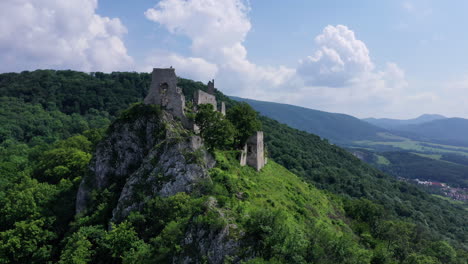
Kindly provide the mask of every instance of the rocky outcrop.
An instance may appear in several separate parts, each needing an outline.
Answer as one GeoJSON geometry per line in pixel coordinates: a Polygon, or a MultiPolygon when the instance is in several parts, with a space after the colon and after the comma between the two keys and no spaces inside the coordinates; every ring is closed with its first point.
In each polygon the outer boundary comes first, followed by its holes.
{"type": "Polygon", "coordinates": [[[206,207],[207,211],[212,211],[219,216],[219,219],[227,223],[221,228],[212,228],[201,225],[194,225],[189,228],[185,235],[185,239],[182,243],[184,250],[180,256],[176,256],[173,260],[173,263],[181,263],[185,264],[194,263],[207,263],[220,264],[224,263],[226,255],[231,257],[231,263],[237,263],[241,261],[238,250],[241,246],[240,241],[242,240],[234,237],[239,237],[243,235],[235,224],[229,224],[229,219],[227,219],[222,210],[217,207],[217,202],[215,198],[209,197],[206,207]],[[199,259],[201,255],[206,259],[199,259]]]}
{"type": "MultiPolygon", "coordinates": [[[[144,211],[148,202],[157,196],[164,197],[172,196],[180,192],[191,193],[201,181],[205,187],[206,181],[211,181],[208,170],[215,166],[215,161],[211,154],[205,150],[202,139],[191,131],[187,130],[179,119],[169,112],[151,104],[138,104],[126,111],[110,127],[105,138],[98,144],[90,165],[90,175],[84,178],[80,186],[76,201],[76,212],[84,214],[101,202],[93,198],[93,193],[97,193],[107,188],[115,196],[109,204],[112,208],[112,215],[108,218],[111,222],[118,223],[123,221],[134,211],[144,211]]],[[[214,217],[215,226],[209,221],[197,221],[197,216],[185,227],[183,239],[179,241],[181,248],[180,254],[173,256],[172,263],[208,263],[219,264],[224,263],[228,255],[231,263],[240,263],[239,252],[242,234],[237,225],[233,224],[219,207],[215,198],[209,197],[203,207],[205,211],[199,211],[200,215],[209,215],[214,217]]]]}
{"type": "Polygon", "coordinates": [[[137,171],[130,176],[122,190],[117,206],[113,212],[113,219],[116,223],[122,220],[133,210],[140,210],[147,200],[156,195],[165,197],[174,195],[179,192],[183,192],[190,193],[193,189],[194,185],[201,180],[209,177],[208,173],[208,169],[214,166],[215,162],[211,155],[204,150],[200,137],[196,136],[190,136],[186,138],[168,140],[150,152],[137,171]]]}
{"type": "Polygon", "coordinates": [[[190,192],[198,181],[208,177],[208,170],[215,165],[214,159],[204,148],[200,137],[192,135],[182,127],[181,123],[173,119],[172,115],[151,105],[137,105],[132,108],[111,126],[105,139],[98,144],[93,158],[90,164],[90,175],[83,180],[79,189],[76,202],[76,213],[83,213],[89,205],[91,191],[103,189],[109,187],[112,183],[121,185],[120,194],[117,205],[113,212],[113,220],[120,221],[133,210],[138,210],[147,200],[156,195],[165,196],[173,195],[179,192],[190,192]]]}

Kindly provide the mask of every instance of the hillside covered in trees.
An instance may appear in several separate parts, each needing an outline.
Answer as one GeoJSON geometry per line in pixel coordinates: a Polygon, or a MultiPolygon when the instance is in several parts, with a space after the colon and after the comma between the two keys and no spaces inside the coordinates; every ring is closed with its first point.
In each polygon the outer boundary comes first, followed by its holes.
{"type": "MultiPolygon", "coordinates": [[[[278,263],[467,263],[467,212],[462,208],[431,196],[414,186],[401,182],[365,164],[344,150],[314,135],[294,129],[265,117],[260,117],[271,162],[259,174],[251,168],[238,166],[235,151],[222,149],[215,143],[212,151],[218,164],[209,171],[211,181],[201,182],[193,193],[181,193],[168,197],[152,197],[141,210],[118,222],[111,222],[112,212],[117,203],[114,191],[122,182],[111,182],[109,188],[90,194],[94,205],[86,214],[75,216],[76,193],[83,178],[89,176],[88,166],[99,143],[113,133],[117,125],[134,120],[153,111],[130,105],[141,101],[147,92],[150,80],[149,74],[127,73],[86,73],[48,70],[46,71],[0,74],[0,263],[155,263],[170,263],[180,256],[199,257],[201,248],[186,247],[189,235],[201,230],[209,237],[230,228],[229,239],[238,243],[239,253],[224,262],[278,263]]],[[[180,78],[179,83],[189,101],[195,89],[207,89],[200,83],[180,78]]],[[[218,92],[216,97],[227,102],[228,109],[239,104],[218,92]]],[[[216,263],[208,256],[197,261],[216,263]]]]}

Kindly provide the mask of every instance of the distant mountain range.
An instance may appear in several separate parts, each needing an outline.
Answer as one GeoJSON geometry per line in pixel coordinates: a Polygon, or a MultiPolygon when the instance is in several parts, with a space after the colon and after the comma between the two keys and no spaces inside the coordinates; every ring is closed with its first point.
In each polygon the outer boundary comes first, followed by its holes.
{"type": "Polygon", "coordinates": [[[388,135],[401,137],[418,141],[428,142],[459,146],[468,146],[468,119],[458,118],[448,118],[444,116],[435,114],[425,114],[413,119],[402,120],[383,118],[379,119],[373,118],[359,119],[350,115],[326,112],[287,104],[275,103],[235,97],[231,97],[232,99],[245,102],[251,105],[255,110],[268,117],[275,119],[280,122],[301,130],[318,135],[335,143],[343,145],[358,141],[388,141],[388,135]]]}
{"type": "Polygon", "coordinates": [[[321,136],[322,138],[326,138],[335,143],[341,143],[343,144],[359,140],[377,140],[381,137],[377,133],[386,132],[386,130],[352,116],[344,114],[332,113],[300,107],[292,105],[254,100],[235,97],[231,97],[232,99],[245,102],[249,104],[257,111],[261,114],[274,119],[297,129],[301,130],[321,136]]]}
{"type": "Polygon", "coordinates": [[[393,134],[420,141],[454,145],[468,146],[468,119],[458,118],[448,118],[441,115],[432,115],[426,114],[417,118],[405,120],[389,119],[379,119],[371,118],[363,119],[371,124],[388,130],[393,134]]]}
{"type": "Polygon", "coordinates": [[[397,129],[400,127],[410,125],[415,125],[433,121],[447,118],[441,115],[433,114],[425,114],[416,118],[404,120],[395,119],[383,118],[371,118],[361,119],[376,126],[387,129],[397,129]]]}
{"type": "Polygon", "coordinates": [[[361,159],[378,168],[396,177],[437,181],[443,182],[453,186],[467,187],[468,181],[466,174],[468,170],[468,148],[462,146],[468,146],[468,120],[460,118],[447,118],[441,115],[432,115],[426,114],[417,118],[405,120],[368,118],[362,120],[349,115],[325,112],[291,105],[231,97],[234,100],[246,102],[261,114],[298,129],[318,135],[346,148],[361,159]]]}
{"type": "Polygon", "coordinates": [[[468,146],[468,119],[458,118],[445,118],[419,124],[401,126],[394,130],[392,130],[393,133],[416,140],[452,145],[468,146]]]}

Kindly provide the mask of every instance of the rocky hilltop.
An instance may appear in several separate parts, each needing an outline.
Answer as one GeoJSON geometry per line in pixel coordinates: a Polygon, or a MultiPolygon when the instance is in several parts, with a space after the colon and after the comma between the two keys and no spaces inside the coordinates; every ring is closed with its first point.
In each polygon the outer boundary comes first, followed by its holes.
{"type": "MultiPolygon", "coordinates": [[[[184,97],[179,89],[171,89],[176,83],[171,74],[153,78],[152,89],[143,103],[136,104],[126,111],[108,128],[106,136],[98,143],[89,167],[91,172],[81,181],[76,200],[76,215],[86,220],[86,215],[96,215],[104,193],[112,197],[104,217],[112,226],[137,221],[141,217],[146,220],[135,227],[138,231],[143,225],[149,234],[159,227],[159,243],[173,243],[176,247],[163,254],[144,256],[150,260],[161,259],[165,263],[237,263],[248,260],[252,260],[269,246],[257,242],[268,236],[277,236],[275,244],[292,235],[299,241],[281,241],[286,243],[283,253],[288,255],[301,254],[293,249],[306,241],[304,235],[318,228],[326,228],[334,235],[352,232],[348,227],[341,227],[329,219],[329,215],[338,215],[343,213],[334,210],[325,196],[273,162],[266,167],[262,132],[257,132],[238,148],[223,151],[209,150],[205,145],[198,126],[188,115],[184,97]],[[295,224],[283,230],[269,230],[276,224],[290,221],[295,224]],[[161,210],[165,203],[170,203],[184,199],[183,204],[161,210]],[[256,221],[272,221],[266,231],[262,229],[256,221]],[[322,227],[315,226],[315,220],[307,223],[303,220],[315,216],[322,227]],[[176,232],[178,236],[164,239],[164,232],[176,232]],[[178,224],[176,230],[166,231],[175,220],[178,224]],[[170,222],[160,226],[163,218],[170,222]],[[300,203],[286,197],[296,197],[300,203]],[[149,218],[160,219],[153,223],[149,218]],[[270,191],[274,192],[276,197],[270,196],[270,191]],[[309,210],[303,207],[309,203],[309,210]],[[165,83],[164,78],[172,80],[165,83]],[[155,82],[160,83],[155,89],[155,82]],[[161,209],[154,211],[154,206],[161,209]],[[311,225],[306,230],[304,225],[311,225]]],[[[214,107],[218,104],[211,93],[197,91],[194,97],[198,103],[194,106],[195,111],[206,102],[214,107]]],[[[225,115],[225,107],[222,103],[219,119],[225,115]]],[[[210,82],[208,91],[214,91],[214,83],[210,82]]],[[[362,257],[360,252],[356,257],[362,257]]]]}
{"type": "Polygon", "coordinates": [[[191,192],[194,183],[209,176],[207,170],[213,167],[215,163],[213,157],[204,149],[201,137],[191,134],[183,128],[180,122],[175,121],[172,115],[155,106],[138,104],[129,110],[109,128],[109,133],[105,139],[98,144],[95,154],[90,164],[91,176],[84,179],[80,186],[77,198],[77,214],[86,210],[91,190],[108,188],[112,183],[118,182],[125,183],[122,188],[117,205],[113,212],[113,219],[118,221],[127,216],[130,211],[141,208],[145,201],[137,198],[135,194],[136,190],[142,191],[150,197],[155,194],[166,197],[181,192],[191,192]]]}

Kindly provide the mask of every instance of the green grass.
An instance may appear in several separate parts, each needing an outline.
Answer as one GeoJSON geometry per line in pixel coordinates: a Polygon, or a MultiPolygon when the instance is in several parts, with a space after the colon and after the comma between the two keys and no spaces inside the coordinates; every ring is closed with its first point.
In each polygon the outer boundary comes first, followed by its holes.
{"type": "Polygon", "coordinates": [[[215,155],[217,162],[217,166],[209,171],[212,181],[209,192],[217,199],[220,208],[229,224],[234,224],[246,233],[245,240],[253,243],[250,248],[262,247],[261,252],[272,252],[265,255],[269,257],[274,256],[285,259],[296,259],[296,263],[301,263],[307,252],[325,250],[326,254],[318,253],[314,257],[318,261],[330,258],[331,263],[343,263],[344,259],[349,258],[355,259],[355,263],[369,263],[371,252],[358,243],[359,239],[348,225],[349,220],[345,216],[342,200],[335,196],[322,191],[307,183],[280,165],[270,160],[266,166],[259,172],[248,166],[241,167],[236,157],[238,151],[217,151],[215,155]],[[344,243],[348,246],[341,252],[335,252],[335,245],[344,243]]]}
{"type": "Polygon", "coordinates": [[[447,201],[451,203],[451,204],[458,205],[462,206],[467,212],[468,210],[468,202],[466,202],[454,200],[448,197],[446,197],[439,195],[434,194],[431,196],[447,201]]]}
{"type": "Polygon", "coordinates": [[[423,142],[406,139],[402,141],[358,141],[352,142],[359,146],[367,147],[371,147],[375,149],[379,147],[383,147],[387,146],[401,149],[402,150],[421,152],[428,153],[426,152],[433,153],[438,153],[434,155],[450,153],[457,154],[465,156],[468,156],[468,147],[462,147],[423,142]],[[425,146],[421,144],[427,145],[425,146]]]}
{"type": "Polygon", "coordinates": [[[391,163],[388,159],[383,156],[379,155],[375,155],[377,156],[377,164],[382,165],[390,165],[391,163]]]}
{"type": "MultiPolygon", "coordinates": [[[[239,201],[239,206],[245,208],[247,214],[252,210],[267,208],[275,208],[290,213],[295,217],[313,218],[316,220],[326,222],[331,224],[329,216],[333,215],[337,216],[343,214],[341,206],[330,202],[330,198],[324,192],[317,189],[299,178],[280,165],[270,160],[266,166],[259,172],[248,166],[241,167],[235,157],[235,152],[217,152],[216,157],[218,164],[217,168],[213,169],[211,174],[215,182],[217,181],[221,184],[227,184],[230,189],[234,188],[244,196],[246,195],[248,199],[243,199],[239,201]]],[[[333,221],[340,226],[344,226],[342,222],[338,221],[333,221]]]]}
{"type": "Polygon", "coordinates": [[[441,160],[442,156],[441,154],[426,154],[413,152],[411,153],[419,156],[428,158],[436,160],[441,160]]]}
{"type": "Polygon", "coordinates": [[[376,134],[378,135],[378,136],[385,139],[393,140],[397,140],[402,141],[407,140],[409,139],[399,136],[384,132],[380,132],[376,134]]]}

